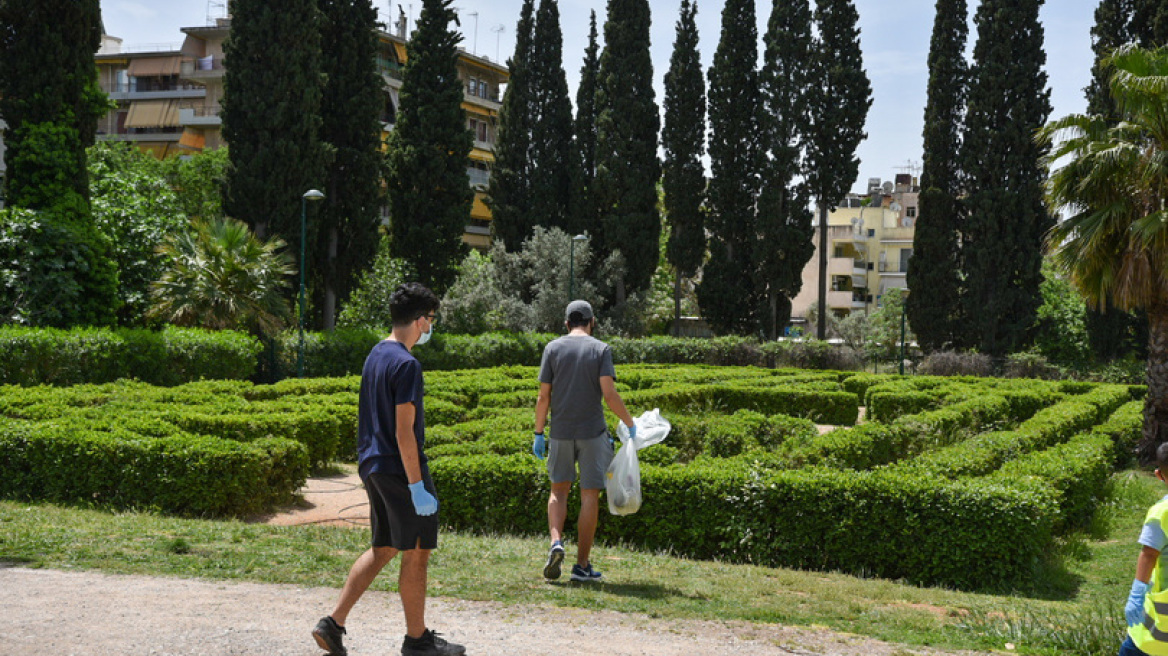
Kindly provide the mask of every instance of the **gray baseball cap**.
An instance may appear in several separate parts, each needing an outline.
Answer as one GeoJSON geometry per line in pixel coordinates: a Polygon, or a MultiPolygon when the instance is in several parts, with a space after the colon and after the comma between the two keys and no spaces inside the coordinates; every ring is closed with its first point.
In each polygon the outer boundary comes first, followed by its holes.
{"type": "Polygon", "coordinates": [[[592,319],[594,315],[592,307],[587,301],[581,300],[574,300],[568,304],[565,313],[566,320],[570,322],[577,322],[592,319]]]}

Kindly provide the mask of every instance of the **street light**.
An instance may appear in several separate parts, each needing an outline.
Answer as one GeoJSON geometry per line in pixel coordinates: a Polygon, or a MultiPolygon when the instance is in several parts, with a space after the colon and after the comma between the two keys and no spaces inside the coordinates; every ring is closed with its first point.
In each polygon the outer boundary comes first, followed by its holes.
{"type": "Polygon", "coordinates": [[[900,338],[901,344],[900,353],[899,374],[904,375],[904,365],[906,354],[906,316],[907,294],[907,288],[901,299],[901,317],[900,338]]]}
{"type": "Polygon", "coordinates": [[[309,200],[316,201],[324,199],[325,195],[317,189],[310,189],[302,195],[300,258],[299,321],[299,342],[297,362],[298,377],[303,378],[304,372],[304,320],[305,298],[305,268],[306,246],[306,207],[309,200]]]}
{"type": "Polygon", "coordinates": [[[574,247],[576,242],[582,242],[587,241],[588,237],[583,234],[579,234],[571,238],[570,247],[570,269],[569,292],[569,302],[575,300],[574,289],[574,247]]]}

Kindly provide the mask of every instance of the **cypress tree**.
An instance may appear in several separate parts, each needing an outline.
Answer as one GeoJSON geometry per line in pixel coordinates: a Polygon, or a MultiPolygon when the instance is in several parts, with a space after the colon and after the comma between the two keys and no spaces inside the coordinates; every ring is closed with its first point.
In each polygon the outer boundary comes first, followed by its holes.
{"type": "MultiPolygon", "coordinates": [[[[233,0],[231,32],[224,46],[226,58],[231,62],[224,75],[225,96],[222,101],[223,134],[229,145],[230,162],[225,213],[246,223],[261,237],[273,234],[283,239],[298,259],[301,251],[301,197],[307,190],[324,186],[328,150],[320,139],[322,86],[321,51],[321,16],[315,0],[287,0],[278,4],[262,0],[233,0]]],[[[315,244],[318,237],[316,220],[308,223],[307,244],[315,244]]]]}
{"type": "Polygon", "coordinates": [[[534,225],[531,221],[531,132],[534,119],[532,90],[530,81],[531,73],[534,23],[533,0],[524,0],[517,28],[516,45],[513,56],[508,60],[509,79],[499,112],[492,170],[487,202],[492,212],[491,228],[494,240],[502,243],[509,252],[519,252],[523,242],[532,232],[534,225]]]}
{"type": "Polygon", "coordinates": [[[766,47],[761,75],[765,140],[764,147],[768,153],[759,201],[758,222],[760,242],[766,246],[756,250],[756,284],[759,296],[766,301],[759,317],[765,333],[775,340],[790,318],[791,299],[801,290],[803,268],[814,252],[807,186],[796,180],[803,176],[801,156],[808,120],[807,90],[809,82],[806,64],[812,50],[811,11],[807,0],[789,0],[774,4],[764,39],[766,47]]]}
{"type": "Polygon", "coordinates": [[[375,256],[381,199],[383,161],[381,113],[384,107],[383,82],[376,65],[378,43],[376,13],[370,0],[319,0],[323,16],[322,63],[326,79],[321,108],[322,125],[321,138],[334,152],[324,188],[326,197],[315,216],[321,238],[315,242],[312,272],[319,284],[314,286],[325,329],[334,328],[338,300],[347,298],[359,273],[367,269],[375,256]]]}
{"type": "Polygon", "coordinates": [[[596,14],[594,10],[590,12],[590,24],[589,39],[580,73],[580,80],[577,91],[575,133],[580,165],[578,184],[579,195],[576,204],[576,216],[570,233],[574,235],[584,233],[599,235],[599,223],[595,208],[590,197],[595,172],[596,150],[596,92],[599,67],[596,14]]]}
{"type": "Polygon", "coordinates": [[[1054,221],[1044,205],[1044,170],[1040,160],[1047,151],[1032,138],[1036,130],[1044,125],[1051,110],[1044,66],[1043,31],[1038,19],[1041,0],[983,0],[974,19],[979,31],[971,74],[961,160],[968,192],[962,254],[965,265],[967,343],[992,356],[1002,356],[1025,345],[1041,301],[1040,289],[1043,238],[1054,221]]]}
{"type": "Polygon", "coordinates": [[[449,22],[458,20],[449,0],[425,0],[416,30],[408,45],[408,59],[403,75],[397,123],[389,139],[387,184],[391,226],[391,254],[411,264],[421,282],[440,294],[453,282],[466,250],[462,237],[474,196],[467,175],[467,162],[473,142],[461,104],[465,93],[456,68],[460,34],[450,29],[449,22]]]}
{"type": "Polygon", "coordinates": [[[964,55],[968,32],[966,0],[938,0],[928,61],[929,75],[923,134],[923,163],[918,216],[915,225],[913,251],[906,278],[910,293],[906,300],[905,312],[921,347],[930,351],[954,344],[959,331],[961,308],[959,231],[961,226],[959,153],[968,71],[964,55]]]}
{"type": "Polygon", "coordinates": [[[625,258],[626,270],[616,286],[616,305],[624,304],[628,294],[648,288],[659,259],[660,222],[657,193],[660,171],[657,149],[660,120],[652,84],[652,63],[650,55],[650,12],[648,0],[609,0],[605,28],[605,46],[601,56],[597,93],[597,141],[596,172],[592,196],[600,216],[601,234],[600,252],[621,251],[625,258]]]}
{"type": "Polygon", "coordinates": [[[704,267],[702,280],[697,290],[702,313],[716,332],[752,333],[756,326],[757,303],[752,277],[754,248],[758,235],[755,214],[761,180],[760,171],[764,156],[761,142],[762,108],[757,68],[757,30],[753,0],[728,0],[723,8],[721,34],[709,73],[710,166],[711,177],[707,192],[709,211],[707,219],[710,242],[710,258],[704,267]]]}
{"type": "Polygon", "coordinates": [[[0,250],[0,313],[5,319],[43,326],[66,327],[78,324],[112,325],[118,305],[117,273],[108,244],[96,228],[90,211],[86,148],[94,143],[97,121],[108,109],[108,101],[98,86],[93,57],[101,43],[100,10],[98,0],[1,0],[0,5],[0,114],[8,124],[5,133],[7,171],[5,197],[9,207],[36,211],[29,233],[22,233],[15,218],[0,250]]]}
{"type": "Polygon", "coordinates": [[[569,230],[579,163],[573,137],[573,118],[566,79],[562,64],[562,36],[556,0],[540,0],[535,24],[529,82],[533,100],[534,116],[531,132],[531,224],[569,230]]]}
{"type": "Polygon", "coordinates": [[[819,0],[815,13],[819,37],[814,44],[811,62],[814,77],[809,88],[810,126],[811,133],[807,147],[808,163],[806,169],[812,196],[819,207],[819,255],[818,338],[825,339],[826,333],[827,251],[829,247],[827,224],[829,208],[833,207],[842,199],[857,176],[859,161],[854,152],[866,135],[863,129],[871,102],[871,86],[863,67],[859,40],[858,15],[852,0],[819,0]]]}
{"type": "Polygon", "coordinates": [[[669,71],[665,74],[664,123],[662,131],[663,160],[663,203],[670,230],[665,254],[675,273],[674,303],[675,315],[674,334],[679,327],[681,297],[681,279],[695,276],[702,264],[706,249],[703,209],[706,182],[702,159],[705,153],[706,107],[705,82],[701,66],[696,19],[697,5],[690,0],[682,0],[669,71]]]}
{"type": "Polygon", "coordinates": [[[1168,0],[1131,0],[1132,16],[1130,24],[1133,40],[1141,46],[1147,48],[1168,45],[1168,0]]]}

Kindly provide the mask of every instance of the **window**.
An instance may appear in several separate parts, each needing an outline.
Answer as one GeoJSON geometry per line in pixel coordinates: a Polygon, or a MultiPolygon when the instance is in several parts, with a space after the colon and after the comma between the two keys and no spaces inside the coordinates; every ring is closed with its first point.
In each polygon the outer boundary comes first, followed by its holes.
{"type": "Polygon", "coordinates": [[[473,96],[477,96],[479,92],[478,89],[479,81],[473,77],[468,80],[468,91],[469,95],[473,96]]]}
{"type": "Polygon", "coordinates": [[[912,248],[906,248],[900,250],[900,260],[899,273],[907,273],[908,269],[908,263],[912,256],[913,250],[912,248]]]}
{"type": "Polygon", "coordinates": [[[468,129],[470,129],[473,134],[476,141],[483,142],[488,142],[488,124],[484,121],[471,118],[473,119],[468,119],[468,129]]]}
{"type": "Polygon", "coordinates": [[[918,209],[914,206],[915,207],[910,207],[906,208],[906,216],[910,218],[912,218],[916,216],[916,209],[918,209]]]}
{"type": "Polygon", "coordinates": [[[488,98],[488,93],[489,89],[486,81],[479,81],[479,97],[484,98],[484,99],[488,98]]]}

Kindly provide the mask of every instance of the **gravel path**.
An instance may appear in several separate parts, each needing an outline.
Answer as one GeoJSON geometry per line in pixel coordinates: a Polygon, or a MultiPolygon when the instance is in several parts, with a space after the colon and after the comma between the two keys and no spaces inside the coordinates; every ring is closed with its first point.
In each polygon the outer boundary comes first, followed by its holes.
{"type": "MultiPolygon", "coordinates": [[[[309,634],[317,619],[332,606],[337,593],[335,589],[34,569],[0,566],[0,617],[0,654],[89,655],[320,655],[309,634]]],[[[895,656],[936,653],[828,631],[738,622],[668,621],[614,612],[432,599],[427,604],[427,623],[455,641],[466,645],[471,656],[555,656],[784,655],[895,656]]],[[[349,616],[347,645],[354,656],[398,653],[404,626],[397,594],[370,591],[349,616]]]]}

